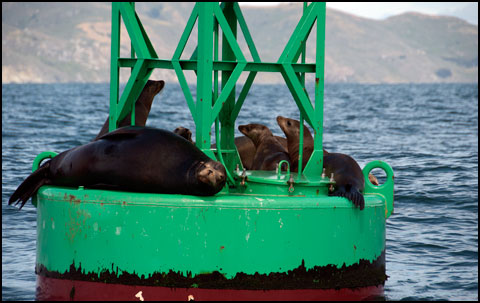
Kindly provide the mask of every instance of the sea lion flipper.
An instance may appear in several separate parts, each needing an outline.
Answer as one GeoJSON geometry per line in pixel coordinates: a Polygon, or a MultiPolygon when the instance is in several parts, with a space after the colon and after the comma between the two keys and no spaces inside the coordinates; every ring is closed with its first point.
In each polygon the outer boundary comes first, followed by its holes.
{"type": "Polygon", "coordinates": [[[29,198],[33,196],[41,186],[51,183],[48,177],[48,173],[50,165],[50,161],[48,161],[24,180],[11,196],[8,202],[9,206],[16,201],[15,205],[21,202],[19,210],[25,205],[29,198]]]}
{"type": "Polygon", "coordinates": [[[355,187],[353,187],[349,184],[345,185],[347,186],[339,186],[331,193],[328,195],[333,196],[344,197],[351,201],[356,206],[360,208],[360,210],[363,210],[365,205],[364,197],[362,193],[355,187]]]}
{"type": "Polygon", "coordinates": [[[353,193],[353,198],[354,204],[360,208],[360,210],[363,210],[365,205],[364,197],[355,187],[355,191],[353,193]]]}

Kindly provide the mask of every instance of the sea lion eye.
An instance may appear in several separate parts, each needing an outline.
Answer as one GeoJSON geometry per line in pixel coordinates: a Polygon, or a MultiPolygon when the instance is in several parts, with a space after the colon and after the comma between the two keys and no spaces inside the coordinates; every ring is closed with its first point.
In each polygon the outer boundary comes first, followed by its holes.
{"type": "Polygon", "coordinates": [[[290,126],[291,126],[291,122],[289,121],[287,121],[287,125],[290,126]]]}

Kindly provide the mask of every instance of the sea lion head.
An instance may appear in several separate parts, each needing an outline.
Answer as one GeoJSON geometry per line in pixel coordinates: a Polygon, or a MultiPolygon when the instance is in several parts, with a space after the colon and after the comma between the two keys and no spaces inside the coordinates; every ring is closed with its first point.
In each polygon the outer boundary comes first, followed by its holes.
{"type": "MultiPolygon", "coordinates": [[[[154,98],[164,87],[165,83],[163,80],[148,80],[136,102],[135,107],[135,115],[136,113],[135,125],[145,126],[154,98]]],[[[130,123],[128,118],[126,126],[130,123]]],[[[121,124],[124,122],[122,120],[121,124]]]]}
{"type": "Polygon", "coordinates": [[[249,138],[254,142],[255,146],[258,146],[258,144],[261,139],[261,137],[266,135],[269,136],[273,136],[272,132],[270,130],[267,126],[259,124],[253,123],[245,125],[239,125],[238,128],[240,132],[249,138]]]}
{"type": "Polygon", "coordinates": [[[297,120],[292,119],[281,116],[278,116],[276,119],[278,124],[287,137],[295,138],[299,138],[300,134],[300,122],[297,120]]]}
{"type": "Polygon", "coordinates": [[[143,92],[147,93],[148,95],[152,95],[154,96],[160,92],[164,87],[165,83],[163,80],[157,80],[159,81],[153,80],[148,80],[144,88],[143,92]]]}
{"type": "Polygon", "coordinates": [[[216,193],[222,189],[226,182],[226,171],[223,165],[219,162],[212,160],[206,161],[201,161],[196,170],[196,176],[198,181],[206,185],[216,192],[213,193],[216,193]]]}
{"type": "Polygon", "coordinates": [[[187,128],[181,127],[177,127],[173,132],[178,135],[184,138],[190,142],[193,143],[192,138],[192,132],[187,128]]]}
{"type": "MultiPolygon", "coordinates": [[[[290,140],[298,141],[298,140],[300,136],[300,122],[297,120],[284,117],[280,116],[277,117],[277,122],[280,127],[285,134],[287,138],[287,141],[290,137],[290,140]]],[[[303,125],[304,129],[304,142],[308,145],[312,145],[313,147],[313,139],[312,135],[310,131],[306,125],[303,125]]]]}

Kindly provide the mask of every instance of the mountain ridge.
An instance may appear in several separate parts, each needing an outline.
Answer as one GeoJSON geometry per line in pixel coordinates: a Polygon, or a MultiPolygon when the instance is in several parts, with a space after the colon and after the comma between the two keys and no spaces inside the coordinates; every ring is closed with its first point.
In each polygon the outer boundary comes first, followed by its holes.
{"type": "MultiPolygon", "coordinates": [[[[456,17],[438,16],[409,12],[379,20],[368,19],[332,9],[327,9],[325,60],[325,82],[382,83],[413,83],[478,82],[478,27],[456,17]]],[[[94,3],[89,5],[82,3],[2,3],[2,83],[100,82],[109,82],[110,48],[110,27],[111,9],[109,3],[94,3]]],[[[241,7],[261,59],[265,62],[276,62],[300,18],[303,4],[289,3],[267,8],[241,7]]],[[[171,58],[193,7],[193,3],[136,3],[136,9],[158,55],[163,59],[171,58]]],[[[270,73],[258,73],[255,83],[284,83],[282,76],[270,73]]],[[[155,70],[151,78],[177,82],[175,73],[171,70],[155,70]]],[[[315,62],[315,29],[307,42],[307,62],[315,62]]],[[[188,59],[196,45],[196,25],[182,57],[188,59]]],[[[128,38],[124,29],[122,35],[121,56],[128,57],[130,50],[128,38]]],[[[239,44],[247,60],[251,60],[250,52],[239,29],[239,44]]],[[[196,80],[193,72],[185,72],[189,83],[196,80]]],[[[127,81],[129,72],[121,70],[121,82],[127,81]]],[[[243,72],[240,82],[246,77],[243,72]]],[[[313,79],[311,74],[306,81],[313,79]]]]}

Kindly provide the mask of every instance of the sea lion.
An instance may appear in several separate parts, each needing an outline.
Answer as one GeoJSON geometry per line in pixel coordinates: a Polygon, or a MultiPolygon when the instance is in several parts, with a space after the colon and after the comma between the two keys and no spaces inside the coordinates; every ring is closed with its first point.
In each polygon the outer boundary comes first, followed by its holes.
{"type": "MultiPolygon", "coordinates": [[[[277,116],[277,122],[287,138],[287,149],[290,156],[291,162],[291,171],[296,172],[298,171],[299,151],[300,124],[298,120],[277,116]]],[[[303,154],[302,167],[305,167],[313,151],[314,142],[311,134],[308,128],[304,124],[303,145],[303,154]]],[[[325,149],[324,148],[324,153],[327,153],[325,149]]]]}
{"type": "Polygon", "coordinates": [[[96,141],[64,151],[45,163],[28,177],[24,181],[10,197],[9,204],[22,202],[21,207],[33,196],[42,185],[54,185],[74,187],[83,186],[90,188],[97,188],[141,192],[179,194],[205,196],[214,195],[224,187],[226,179],[226,171],[222,164],[212,160],[196,147],[183,138],[169,131],[147,127],[127,126],[115,130],[102,136],[96,141]]]}
{"type": "MultiPolygon", "coordinates": [[[[364,198],[362,193],[364,189],[365,183],[362,171],[357,162],[351,157],[347,155],[338,153],[330,153],[323,149],[323,165],[326,175],[330,177],[333,172],[335,183],[334,189],[328,195],[335,196],[345,197],[353,202],[355,206],[359,207],[362,211],[364,207],[364,198]]],[[[288,145],[288,149],[292,162],[292,171],[298,171],[299,132],[300,128],[300,124],[298,120],[290,119],[278,115],[277,122],[287,138],[288,145]]],[[[304,124],[304,158],[302,162],[304,168],[313,151],[313,137],[308,129],[304,124]]]]}
{"type": "MultiPolygon", "coordinates": [[[[250,138],[245,136],[235,137],[234,142],[237,148],[243,167],[248,170],[252,169],[253,161],[255,156],[256,150],[255,146],[253,142],[250,138]]],[[[287,139],[279,136],[274,135],[275,139],[279,142],[286,151],[288,147],[287,143],[287,139]]]]}
{"type": "MultiPolygon", "coordinates": [[[[143,89],[135,104],[135,126],[145,126],[151,107],[153,101],[155,96],[164,88],[165,82],[162,80],[157,81],[153,80],[148,80],[143,89]]],[[[102,128],[97,136],[92,140],[96,140],[108,132],[109,128],[109,121],[108,117],[102,128]]],[[[131,110],[127,115],[117,126],[120,127],[131,125],[131,110]]]]}
{"type": "Polygon", "coordinates": [[[264,125],[252,123],[252,124],[238,126],[239,131],[252,140],[256,150],[251,169],[254,170],[275,170],[279,162],[283,160],[290,162],[290,159],[288,153],[282,145],[273,135],[269,128],[264,125]]]}

